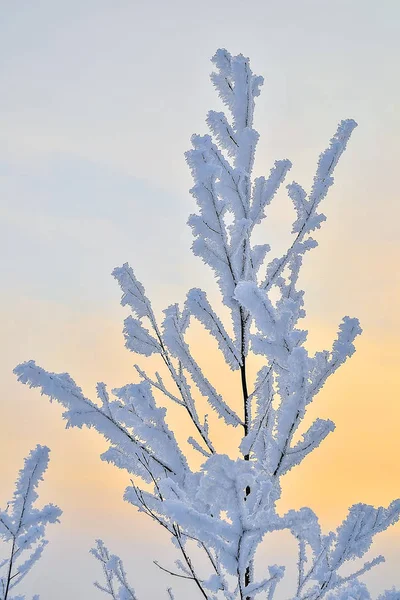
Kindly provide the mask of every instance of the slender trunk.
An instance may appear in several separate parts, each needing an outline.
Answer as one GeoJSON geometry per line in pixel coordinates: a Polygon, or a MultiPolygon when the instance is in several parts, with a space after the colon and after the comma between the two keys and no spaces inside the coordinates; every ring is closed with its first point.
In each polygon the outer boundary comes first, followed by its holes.
{"type": "MultiPolygon", "coordinates": [[[[241,331],[241,356],[242,364],[240,369],[241,373],[241,380],[243,400],[244,410],[244,431],[246,437],[249,433],[250,419],[248,403],[248,392],[246,370],[246,358],[245,335],[245,321],[243,311],[241,307],[240,311],[241,331]]],[[[245,572],[245,577],[244,581],[246,587],[251,583],[251,565],[248,565],[245,572]]],[[[250,487],[246,485],[245,496],[245,501],[251,492],[250,487]]],[[[248,454],[244,454],[244,460],[249,461],[251,456],[248,454]]],[[[246,600],[252,600],[250,596],[246,596],[246,600]]]]}
{"type": "MultiPolygon", "coordinates": [[[[248,402],[248,395],[246,375],[246,364],[245,357],[243,357],[243,363],[241,368],[242,386],[243,395],[245,412],[245,435],[247,435],[249,430],[248,413],[247,400],[248,402]]],[[[245,572],[245,586],[249,585],[251,581],[251,569],[250,565],[248,565],[245,572]]],[[[250,486],[246,486],[245,498],[246,500],[250,493],[250,486]]],[[[251,455],[248,454],[244,455],[244,460],[249,461],[251,455]]],[[[250,596],[246,596],[246,600],[251,600],[250,596]]]]}

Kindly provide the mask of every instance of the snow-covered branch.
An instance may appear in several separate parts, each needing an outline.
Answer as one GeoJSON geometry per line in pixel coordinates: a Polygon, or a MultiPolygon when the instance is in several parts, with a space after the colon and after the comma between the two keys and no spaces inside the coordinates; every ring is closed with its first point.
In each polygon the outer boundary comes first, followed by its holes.
{"type": "MultiPolygon", "coordinates": [[[[27,457],[17,479],[13,498],[7,505],[5,510],[0,511],[0,537],[5,547],[1,553],[7,557],[0,562],[0,600],[12,600],[11,593],[26,576],[41,557],[47,542],[44,537],[47,524],[58,522],[62,511],[55,505],[49,504],[40,509],[34,507],[38,498],[37,488],[48,466],[49,458],[49,448],[38,445],[27,457]]],[[[22,600],[26,596],[17,596],[22,600]]],[[[38,600],[39,596],[35,596],[33,600],[38,600]]]]}

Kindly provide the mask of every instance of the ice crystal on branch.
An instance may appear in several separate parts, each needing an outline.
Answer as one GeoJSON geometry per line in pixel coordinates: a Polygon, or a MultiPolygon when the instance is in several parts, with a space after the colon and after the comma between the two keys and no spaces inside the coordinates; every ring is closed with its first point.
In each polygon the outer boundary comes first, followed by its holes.
{"type": "MultiPolygon", "coordinates": [[[[268,565],[260,579],[255,575],[254,560],[261,541],[271,532],[289,530],[298,544],[298,574],[292,583],[292,600],[362,599],[371,597],[359,577],[383,560],[381,556],[369,559],[343,576],[341,568],[346,562],[365,557],[374,535],[399,520],[400,500],[379,509],[363,504],[353,505],[343,523],[335,530],[324,534],[313,511],[306,507],[280,516],[275,509],[280,495],[280,478],[303,461],[334,429],[334,422],[317,418],[300,437],[298,433],[307,408],[330,376],[353,354],[355,338],[362,332],[357,319],[344,316],[331,349],[311,355],[306,347],[307,333],[300,325],[305,315],[303,291],[297,285],[305,253],[318,245],[312,234],[326,219],[320,208],[333,182],[334,171],[357,124],[351,119],[342,121],[319,159],[310,190],[296,182],[285,183],[294,211],[291,243],[282,256],[272,257],[269,243],[255,244],[253,233],[267,216],[269,205],[287,178],[292,163],[286,159],[276,161],[267,175],[253,178],[253,165],[259,134],[252,126],[256,99],[264,79],[252,73],[248,59],[219,49],[213,59],[216,71],[210,76],[227,112],[210,111],[207,116],[209,135],[194,135],[186,158],[195,183],[191,190],[198,210],[188,218],[194,239],[192,249],[213,271],[232,322],[226,324],[213,307],[205,291],[196,288],[189,291],[183,304],[166,307],[161,323],[155,314],[143,286],[127,263],[112,272],[122,290],[122,304],[133,312],[125,319],[124,334],[127,348],[138,355],[158,357],[163,375],[135,366],[140,382],[128,384],[109,394],[104,384],[98,384],[98,402],[88,400],[69,375],[47,372],[30,361],[15,368],[18,379],[63,404],[68,426],[95,427],[111,444],[101,458],[127,470],[133,477],[124,498],[168,531],[180,556],[174,566],[155,564],[172,576],[192,581],[198,596],[211,600],[276,599],[286,569],[279,565],[268,565]],[[228,367],[237,374],[237,384],[243,398],[240,412],[220,392],[218,381],[212,381],[197,363],[186,334],[194,318],[213,336],[228,367]],[[189,416],[192,426],[187,440],[204,460],[199,471],[192,468],[165,419],[165,409],[157,406],[154,393],[161,393],[189,416]],[[198,396],[202,396],[227,429],[236,428],[241,432],[240,457],[219,453],[206,418],[199,415],[198,396]],[[201,574],[191,551],[195,541],[210,568],[206,578],[201,574]],[[248,365],[255,353],[264,360],[254,382],[249,381],[248,365]]],[[[135,598],[119,558],[110,556],[102,541],[93,552],[103,565],[106,583],[95,585],[114,598],[135,598]]],[[[400,599],[398,591],[386,591],[380,599],[400,599]]],[[[174,599],[171,587],[165,594],[174,599]]]]}
{"type": "MultiPolygon", "coordinates": [[[[49,448],[37,445],[25,460],[23,469],[20,470],[16,484],[13,498],[8,504],[6,509],[0,512],[0,535],[5,547],[2,553],[4,557],[0,563],[0,600],[24,600],[25,596],[11,596],[14,590],[25,577],[40,558],[47,543],[44,538],[46,526],[50,523],[58,522],[62,511],[56,506],[49,504],[40,509],[34,506],[38,497],[36,490],[47,468],[49,460],[49,448]]],[[[34,596],[33,600],[39,600],[39,596],[34,596]]]]}

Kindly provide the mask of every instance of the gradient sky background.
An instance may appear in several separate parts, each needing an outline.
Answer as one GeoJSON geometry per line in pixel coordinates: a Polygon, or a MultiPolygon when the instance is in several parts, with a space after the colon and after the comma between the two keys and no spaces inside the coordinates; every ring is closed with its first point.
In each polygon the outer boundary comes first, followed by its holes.
{"type": "MultiPolygon", "coordinates": [[[[123,556],[141,599],[163,598],[167,580],[151,562],[167,556],[172,566],[168,538],[121,499],[128,476],[99,461],[98,454],[106,447],[94,431],[64,430],[60,409],[16,382],[11,370],[17,363],[32,358],[50,370],[68,371],[90,396],[97,380],[116,386],[132,381],[134,356],[124,349],[121,331],[125,312],[119,305],[119,291],[109,272],[128,259],[145,285],[157,311],[182,298],[191,286],[212,288],[210,273],[188,251],[191,241],[186,219],[195,206],[187,191],[191,183],[183,156],[193,132],[204,133],[206,110],[220,107],[209,80],[210,58],[219,46],[251,57],[253,70],[267,79],[257,105],[256,127],[261,135],[256,167],[257,174],[268,172],[274,159],[289,157],[295,165],[290,175],[309,188],[320,150],[324,150],[340,119],[352,117],[360,123],[336,173],[336,183],[323,210],[329,219],[317,236],[321,246],[306,258],[302,281],[306,294],[311,349],[330,347],[342,315],[359,316],[364,330],[355,355],[323,390],[309,415],[333,418],[338,428],[303,465],[284,479],[282,509],[308,504],[318,512],[325,527],[333,526],[343,518],[349,505],[360,501],[381,505],[400,495],[399,376],[399,197],[398,186],[400,3],[396,0],[309,0],[263,1],[95,0],[3,0],[0,5],[0,195],[2,296],[1,343],[2,393],[1,408],[1,502],[7,501],[23,458],[37,442],[52,447],[51,465],[42,488],[41,501],[53,501],[63,508],[62,524],[49,530],[50,547],[25,584],[26,593],[40,593],[42,600],[96,599],[102,596],[91,585],[100,572],[87,550],[98,536],[123,556]]],[[[386,553],[388,561],[367,578],[374,591],[400,583],[396,553],[400,547],[400,526],[379,537],[373,551],[386,553]]],[[[278,194],[264,235],[277,252],[286,245],[290,210],[285,194],[278,194]]],[[[197,329],[192,336],[200,357],[228,392],[234,388],[234,379],[225,376],[197,329]]],[[[293,557],[294,546],[288,537],[275,540],[279,560],[293,557]]],[[[178,586],[183,600],[192,591],[178,586]]]]}

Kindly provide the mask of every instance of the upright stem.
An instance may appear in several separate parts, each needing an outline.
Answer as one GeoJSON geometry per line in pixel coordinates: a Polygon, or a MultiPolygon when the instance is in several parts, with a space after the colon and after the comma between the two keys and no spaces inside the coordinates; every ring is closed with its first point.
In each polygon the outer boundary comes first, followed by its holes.
{"type": "MultiPolygon", "coordinates": [[[[246,370],[246,352],[245,329],[245,320],[243,308],[241,306],[240,311],[241,337],[241,365],[240,369],[241,373],[241,380],[244,411],[244,432],[246,437],[249,432],[250,422],[250,418],[248,402],[249,395],[248,392],[246,370]]],[[[249,585],[251,581],[251,565],[248,565],[245,572],[245,586],[249,585]]],[[[250,493],[250,486],[246,486],[245,495],[245,501],[250,493]]],[[[245,453],[244,458],[245,462],[250,460],[250,455],[245,453]]],[[[250,596],[246,596],[246,600],[251,600],[250,596]]]]}
{"type": "MultiPolygon", "coordinates": [[[[248,393],[246,371],[246,357],[242,354],[242,364],[240,368],[241,374],[242,393],[243,397],[244,409],[244,431],[246,437],[249,433],[250,423],[250,419],[248,403],[249,394],[248,393]]],[[[250,455],[245,453],[244,460],[249,461],[250,459],[250,455]]],[[[246,496],[250,493],[250,489],[247,485],[246,492],[246,496]]]]}
{"type": "MultiPolygon", "coordinates": [[[[249,432],[250,422],[250,418],[248,402],[249,395],[248,392],[246,370],[246,351],[245,328],[245,319],[244,310],[241,306],[239,310],[240,314],[240,320],[241,352],[241,365],[240,369],[241,375],[241,381],[243,401],[244,417],[244,431],[245,437],[249,432]]],[[[244,458],[245,460],[249,460],[249,455],[245,455],[244,458]]]]}
{"type": "MultiPolygon", "coordinates": [[[[246,375],[246,357],[242,354],[242,364],[240,368],[241,374],[241,379],[242,389],[244,408],[244,432],[246,436],[249,431],[249,418],[247,402],[248,402],[247,378],[246,375]]],[[[249,458],[244,458],[247,460],[249,458]]]]}

